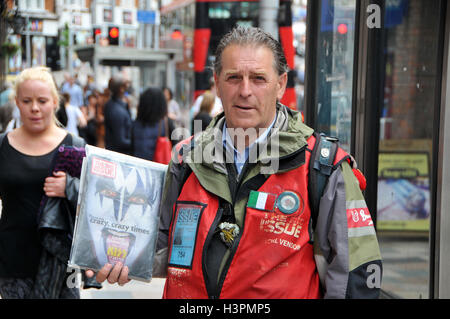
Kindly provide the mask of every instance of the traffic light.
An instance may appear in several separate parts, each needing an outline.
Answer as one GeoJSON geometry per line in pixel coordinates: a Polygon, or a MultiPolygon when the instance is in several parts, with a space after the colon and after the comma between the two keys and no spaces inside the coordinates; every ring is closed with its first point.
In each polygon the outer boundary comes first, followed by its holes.
{"type": "Polygon", "coordinates": [[[336,31],[337,31],[336,35],[338,47],[343,51],[347,50],[347,44],[349,40],[349,33],[350,25],[348,21],[339,21],[336,26],[336,31]]]}
{"type": "Polygon", "coordinates": [[[340,23],[337,28],[338,33],[342,35],[343,35],[347,34],[348,30],[348,25],[345,23],[340,23]]]}
{"type": "Polygon", "coordinates": [[[94,43],[98,43],[99,39],[100,35],[101,37],[102,31],[100,27],[96,27],[94,28],[93,29],[93,41],[94,43]]]}
{"type": "Polygon", "coordinates": [[[119,28],[115,26],[108,28],[108,35],[109,45],[119,45],[119,28]]]}

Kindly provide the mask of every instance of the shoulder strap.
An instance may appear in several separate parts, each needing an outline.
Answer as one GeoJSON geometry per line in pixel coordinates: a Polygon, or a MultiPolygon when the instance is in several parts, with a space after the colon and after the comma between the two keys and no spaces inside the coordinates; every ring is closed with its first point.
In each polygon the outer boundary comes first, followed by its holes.
{"type": "Polygon", "coordinates": [[[311,155],[309,167],[308,188],[311,205],[312,228],[314,231],[317,222],[319,206],[319,203],[329,178],[333,170],[334,165],[333,165],[338,149],[338,140],[339,139],[325,136],[322,132],[321,134],[314,133],[316,140],[311,155]]]}
{"type": "Polygon", "coordinates": [[[168,137],[168,117],[166,116],[165,115],[164,119],[160,120],[158,124],[158,137],[162,136],[167,137],[168,137]],[[164,128],[164,135],[162,135],[161,128],[164,124],[163,130],[164,128]]]}
{"type": "Polygon", "coordinates": [[[85,147],[85,143],[84,139],[81,138],[70,133],[67,133],[71,135],[70,136],[72,141],[71,142],[71,146],[78,147],[76,148],[81,148],[85,147]]]}
{"type": "Polygon", "coordinates": [[[5,132],[6,133],[1,133],[0,136],[0,146],[1,146],[5,136],[6,136],[7,133],[5,132]]]}

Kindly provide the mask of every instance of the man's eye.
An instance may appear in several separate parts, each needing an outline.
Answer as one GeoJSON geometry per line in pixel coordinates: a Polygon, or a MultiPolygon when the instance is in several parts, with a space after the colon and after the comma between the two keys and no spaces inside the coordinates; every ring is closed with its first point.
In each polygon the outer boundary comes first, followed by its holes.
{"type": "Polygon", "coordinates": [[[110,198],[116,198],[118,196],[118,192],[117,192],[113,190],[108,189],[104,189],[99,193],[104,196],[110,198]]]}
{"type": "Polygon", "coordinates": [[[227,80],[238,80],[239,78],[239,76],[237,75],[231,75],[227,77],[227,80]]]}
{"type": "Polygon", "coordinates": [[[266,82],[266,80],[264,76],[255,76],[254,78],[256,82],[266,82]]]}

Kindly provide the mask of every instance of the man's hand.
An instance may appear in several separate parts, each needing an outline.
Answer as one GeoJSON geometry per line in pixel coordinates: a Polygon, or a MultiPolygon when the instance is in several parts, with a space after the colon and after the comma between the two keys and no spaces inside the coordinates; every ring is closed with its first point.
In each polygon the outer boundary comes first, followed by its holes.
{"type": "MultiPolygon", "coordinates": [[[[127,266],[123,266],[123,263],[118,262],[113,266],[109,263],[103,266],[99,271],[96,276],[96,280],[101,283],[107,280],[111,284],[117,283],[121,286],[131,281],[128,277],[129,270],[127,266]]],[[[85,271],[86,276],[90,278],[94,276],[94,271],[90,270],[85,271]]]]}
{"type": "Polygon", "coordinates": [[[43,187],[45,194],[49,197],[60,197],[65,198],[66,196],[65,192],[66,182],[66,173],[61,171],[57,171],[59,172],[54,172],[54,177],[47,177],[45,180],[44,185],[44,189],[43,187]]]}

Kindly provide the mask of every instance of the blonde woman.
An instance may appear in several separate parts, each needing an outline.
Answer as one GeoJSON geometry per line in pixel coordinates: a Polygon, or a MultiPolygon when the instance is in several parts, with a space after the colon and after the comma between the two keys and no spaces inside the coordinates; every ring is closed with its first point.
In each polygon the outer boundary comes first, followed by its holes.
{"type": "Polygon", "coordinates": [[[64,172],[53,172],[53,176],[47,177],[51,171],[52,160],[61,145],[83,145],[82,141],[68,133],[57,125],[55,113],[59,105],[59,98],[56,86],[49,69],[42,67],[35,67],[24,70],[18,75],[15,86],[15,101],[20,111],[22,125],[7,134],[0,135],[0,196],[3,206],[0,221],[0,295],[3,299],[10,298],[79,298],[79,290],[69,289],[61,277],[57,278],[55,270],[47,269],[49,278],[42,278],[42,258],[44,250],[52,246],[38,237],[39,208],[41,200],[44,194],[50,197],[55,197],[72,203],[78,196],[78,181],[64,172]],[[35,282],[53,284],[52,290],[48,287],[36,287],[35,282]]]}

